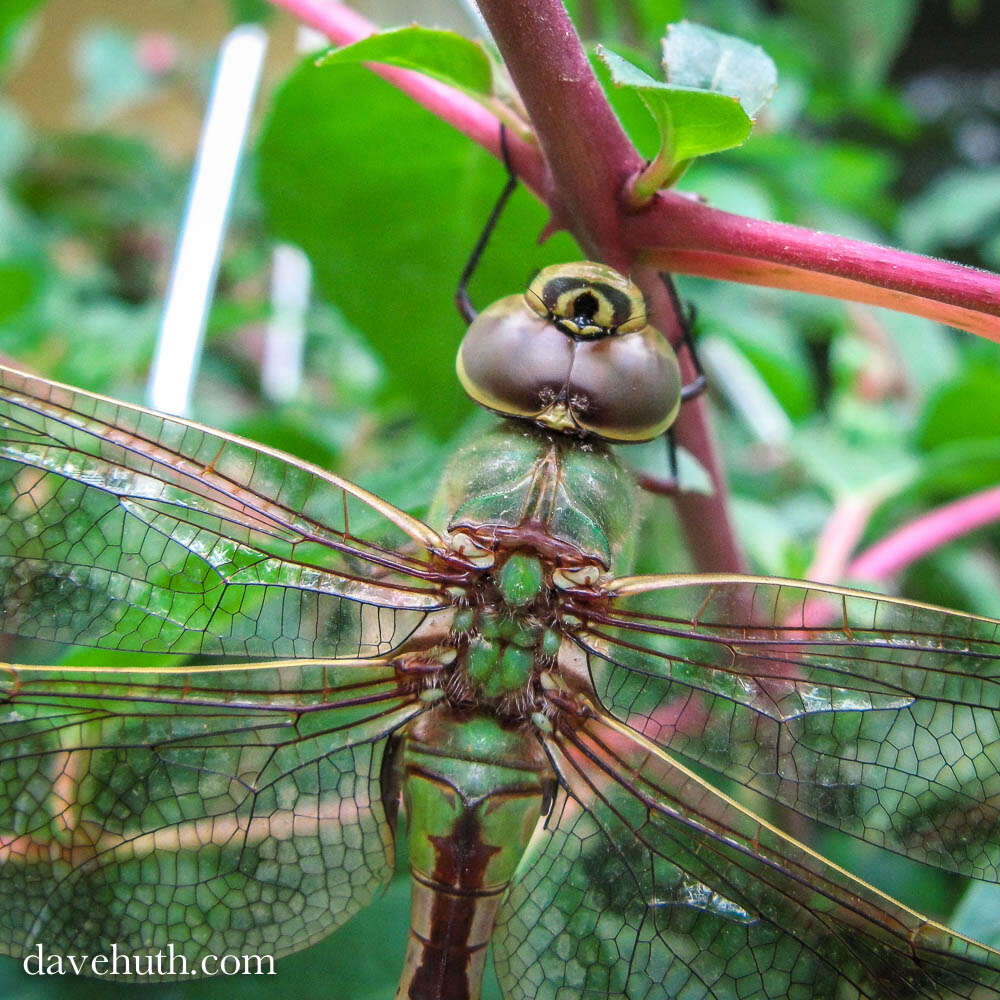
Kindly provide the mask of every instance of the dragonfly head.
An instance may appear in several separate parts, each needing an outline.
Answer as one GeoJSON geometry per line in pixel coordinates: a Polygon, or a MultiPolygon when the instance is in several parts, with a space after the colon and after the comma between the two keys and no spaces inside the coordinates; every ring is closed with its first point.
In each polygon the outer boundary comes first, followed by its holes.
{"type": "Polygon", "coordinates": [[[488,307],[473,320],[461,345],[456,364],[459,379],[468,394],[481,406],[507,416],[525,419],[557,432],[623,443],[639,443],[659,436],[675,420],[681,397],[681,375],[676,355],[664,335],[647,323],[645,301],[636,284],[606,265],[586,261],[548,267],[539,272],[523,295],[509,296],[488,307]]]}

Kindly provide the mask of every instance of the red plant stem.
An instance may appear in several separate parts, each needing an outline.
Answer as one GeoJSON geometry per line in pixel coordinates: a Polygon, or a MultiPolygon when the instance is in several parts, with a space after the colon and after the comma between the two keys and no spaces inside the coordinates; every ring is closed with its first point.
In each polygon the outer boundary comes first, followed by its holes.
{"type": "MultiPolygon", "coordinates": [[[[830,296],[913,313],[994,339],[1000,339],[1000,276],[951,263],[784,224],[757,220],[719,211],[677,192],[661,192],[645,209],[615,224],[616,257],[605,257],[611,264],[626,258],[671,271],[830,296]]],[[[499,157],[499,122],[487,109],[458,91],[408,70],[372,65],[374,71],[499,157]]],[[[374,26],[343,5],[329,0],[270,0],[342,45],[374,32],[374,26]]],[[[552,188],[540,150],[514,136],[510,143],[515,169],[529,187],[552,208],[558,224],[567,224],[553,201],[552,188]]],[[[553,2],[537,4],[535,24],[566,25],[567,21],[550,17],[553,2]]],[[[586,130],[575,138],[588,147],[598,133],[588,121],[586,130]]],[[[593,219],[609,221],[602,197],[593,219]]],[[[616,144],[620,130],[616,121],[611,130],[616,144]]]]}
{"type": "Polygon", "coordinates": [[[847,566],[847,575],[852,578],[875,581],[888,578],[939,547],[983,526],[1000,521],[1000,487],[993,487],[944,505],[914,520],[867,549],[847,566]]]}
{"type": "MultiPolygon", "coordinates": [[[[711,478],[715,492],[713,496],[681,491],[674,495],[673,500],[689,552],[699,570],[745,572],[747,568],[745,557],[732,528],[728,505],[728,491],[721,462],[709,423],[706,396],[699,396],[683,404],[673,430],[676,444],[684,448],[699,460],[711,478]]],[[[659,330],[669,331],[669,339],[676,344],[682,334],[680,322],[658,273],[647,268],[632,274],[643,290],[650,317],[659,330]]],[[[692,382],[697,375],[689,353],[683,350],[678,355],[684,384],[692,382]]]]}
{"type": "Polygon", "coordinates": [[[622,195],[626,180],[643,165],[605,98],[563,6],[558,0],[480,0],[479,6],[527,110],[541,148],[553,175],[555,203],[549,203],[559,222],[573,233],[586,254],[627,273],[635,261],[622,242],[622,195]]]}
{"type": "MultiPolygon", "coordinates": [[[[635,255],[623,241],[623,225],[627,212],[624,196],[627,181],[643,164],[612,111],[562,4],[556,0],[479,0],[479,7],[528,112],[542,152],[550,166],[554,189],[549,204],[557,221],[573,233],[587,256],[603,261],[634,277],[643,290],[650,320],[673,341],[680,335],[680,322],[664,286],[653,269],[637,269],[635,255]]],[[[685,406],[676,425],[677,440],[697,457],[713,480],[714,495],[682,493],[676,497],[677,510],[689,550],[699,569],[740,571],[745,563],[730,522],[725,480],[707,423],[703,399],[685,406]]],[[[686,378],[694,377],[685,357],[686,378]]]]}
{"type": "Polygon", "coordinates": [[[652,204],[626,221],[626,240],[640,258],[660,268],[704,276],[798,290],[886,307],[925,316],[1000,341],[1000,275],[932,258],[784,224],[750,219],[709,207],[675,192],[661,192],[652,204]]]}

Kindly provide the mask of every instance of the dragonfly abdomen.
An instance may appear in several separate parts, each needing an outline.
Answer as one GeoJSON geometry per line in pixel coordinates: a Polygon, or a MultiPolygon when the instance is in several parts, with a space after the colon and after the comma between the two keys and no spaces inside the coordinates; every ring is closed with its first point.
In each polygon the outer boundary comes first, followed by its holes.
{"type": "Polygon", "coordinates": [[[402,747],[403,801],[406,812],[412,881],[411,924],[405,966],[397,994],[398,1000],[474,1000],[479,997],[487,947],[498,907],[539,820],[552,774],[538,741],[524,725],[505,726],[490,714],[461,715],[444,706],[418,720],[402,747]]]}

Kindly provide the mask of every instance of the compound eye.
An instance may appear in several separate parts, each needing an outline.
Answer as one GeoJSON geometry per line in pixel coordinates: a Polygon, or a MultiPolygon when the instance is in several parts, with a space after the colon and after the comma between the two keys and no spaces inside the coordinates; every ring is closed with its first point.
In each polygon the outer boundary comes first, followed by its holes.
{"type": "Polygon", "coordinates": [[[591,261],[566,265],[554,265],[539,272],[526,291],[525,300],[536,313],[555,324],[562,332],[575,339],[587,340],[633,332],[646,326],[645,304],[639,288],[622,275],[605,265],[591,261]]]}

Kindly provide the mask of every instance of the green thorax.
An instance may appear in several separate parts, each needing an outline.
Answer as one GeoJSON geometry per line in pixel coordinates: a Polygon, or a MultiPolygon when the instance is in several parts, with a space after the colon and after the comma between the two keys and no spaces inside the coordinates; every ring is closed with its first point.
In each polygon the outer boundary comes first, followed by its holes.
{"type": "Polygon", "coordinates": [[[637,520],[637,501],[635,481],[605,444],[594,441],[584,443],[577,437],[547,431],[522,421],[504,421],[461,447],[446,468],[430,513],[430,522],[437,530],[467,531],[482,539],[502,536],[504,546],[513,547],[512,539],[523,534],[528,551],[534,547],[529,539],[542,540],[543,557],[558,563],[558,553],[563,552],[571,563],[573,554],[620,574],[627,571],[632,558],[637,520]]]}
{"type": "Polygon", "coordinates": [[[496,575],[501,599],[494,606],[460,608],[456,612],[451,626],[462,651],[466,676],[472,688],[484,699],[500,699],[526,690],[534,669],[551,661],[559,649],[560,636],[544,619],[544,614],[538,614],[537,596],[541,592],[543,567],[537,558],[518,553],[510,557],[496,575]]]}

